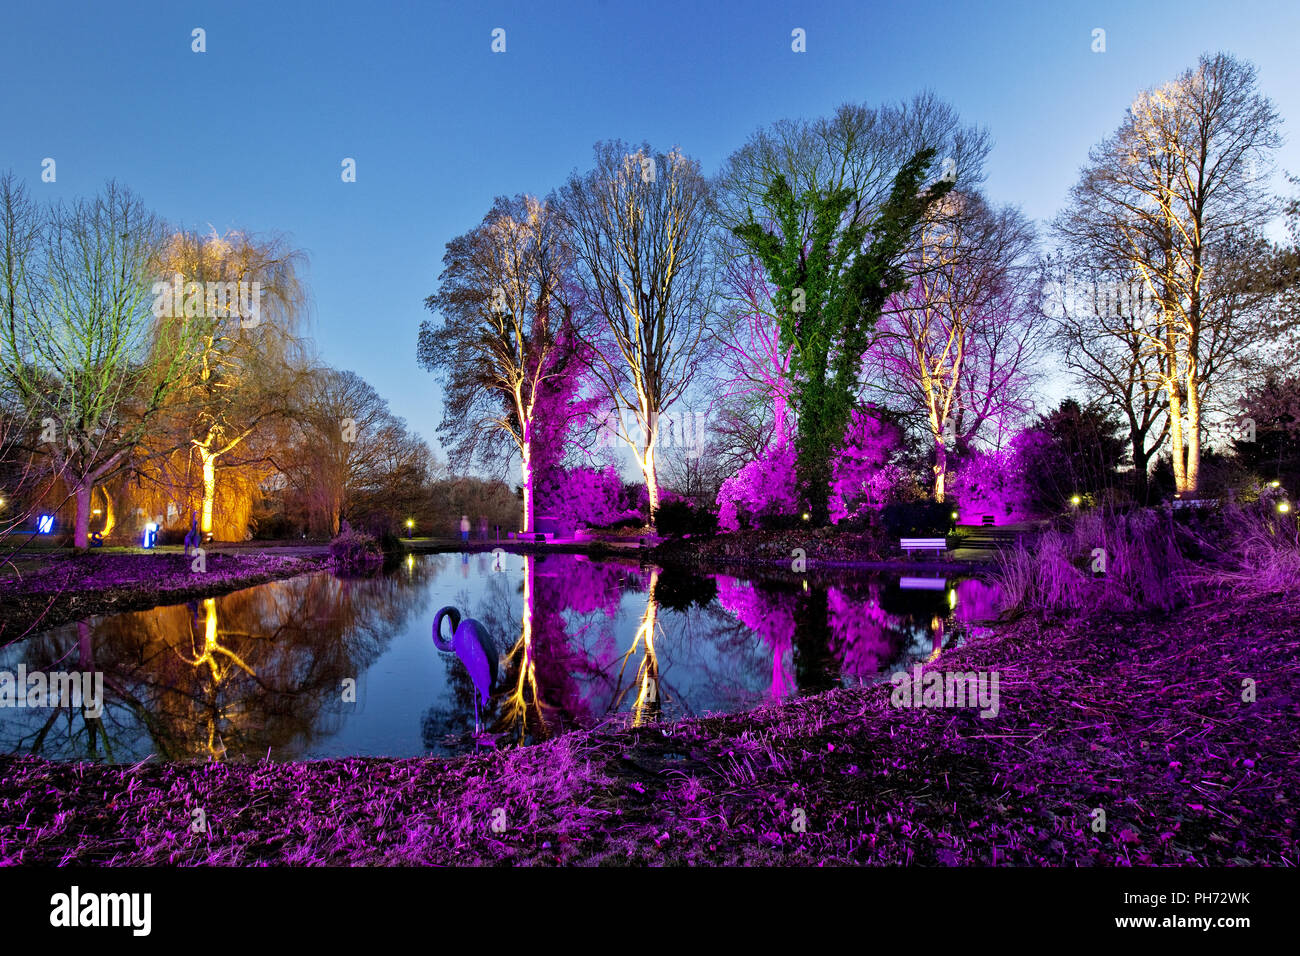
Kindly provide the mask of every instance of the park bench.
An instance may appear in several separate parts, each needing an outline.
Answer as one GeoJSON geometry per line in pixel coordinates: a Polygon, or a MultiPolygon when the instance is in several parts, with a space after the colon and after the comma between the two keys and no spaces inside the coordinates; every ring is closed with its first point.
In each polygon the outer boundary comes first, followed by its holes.
{"type": "Polygon", "coordinates": [[[946,552],[947,542],[945,537],[935,538],[900,538],[901,549],[906,552],[935,550],[937,556],[946,552]]]}
{"type": "Polygon", "coordinates": [[[982,526],[995,526],[995,515],[982,515],[982,526]]]}

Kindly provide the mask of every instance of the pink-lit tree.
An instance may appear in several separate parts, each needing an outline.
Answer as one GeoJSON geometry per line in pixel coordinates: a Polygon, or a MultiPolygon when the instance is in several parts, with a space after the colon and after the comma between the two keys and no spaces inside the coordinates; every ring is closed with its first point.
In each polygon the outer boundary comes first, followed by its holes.
{"type": "Polygon", "coordinates": [[[902,444],[902,429],[881,409],[868,407],[854,410],[843,444],[832,463],[830,513],[833,523],[860,514],[866,508],[883,506],[891,490],[903,479],[903,470],[889,461],[902,444]]]}
{"type": "Polygon", "coordinates": [[[723,483],[717,496],[720,528],[731,532],[740,528],[742,516],[757,518],[771,514],[795,512],[798,506],[794,425],[791,415],[791,394],[790,373],[793,344],[782,347],[779,321],[772,298],[772,290],[761,263],[755,257],[745,256],[731,260],[725,272],[725,286],[732,298],[731,323],[718,338],[724,376],[722,387],[724,399],[772,411],[771,428],[750,438],[762,450],[723,483]]]}

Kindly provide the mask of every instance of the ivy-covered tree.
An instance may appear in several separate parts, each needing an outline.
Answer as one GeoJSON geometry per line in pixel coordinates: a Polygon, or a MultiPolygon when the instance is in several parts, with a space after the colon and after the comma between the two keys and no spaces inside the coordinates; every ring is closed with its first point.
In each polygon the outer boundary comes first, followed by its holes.
{"type": "Polygon", "coordinates": [[[796,445],[799,489],[815,522],[825,524],[829,517],[829,491],[833,451],[843,438],[858,389],[862,363],[875,323],[887,299],[906,288],[907,275],[901,261],[930,206],[952,189],[953,181],[943,176],[927,187],[924,183],[936,151],[928,147],[917,151],[898,169],[888,196],[873,214],[861,208],[859,196],[852,186],[795,193],[782,173],[775,176],[765,194],[763,217],[772,227],[756,220],[751,209],[748,220],[731,231],[763,265],[774,291],[773,300],[780,321],[781,348],[792,351],[790,364],[797,424],[796,445]]]}

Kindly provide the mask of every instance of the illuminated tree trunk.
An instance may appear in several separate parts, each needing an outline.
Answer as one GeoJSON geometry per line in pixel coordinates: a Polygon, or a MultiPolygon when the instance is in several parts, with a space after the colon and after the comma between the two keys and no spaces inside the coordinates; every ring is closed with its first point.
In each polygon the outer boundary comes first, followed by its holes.
{"type": "Polygon", "coordinates": [[[212,453],[206,446],[198,446],[202,464],[203,495],[202,500],[200,529],[205,537],[213,533],[213,509],[215,497],[215,464],[218,456],[212,453]]]}
{"type": "Polygon", "coordinates": [[[1177,381],[1173,380],[1166,383],[1169,400],[1169,413],[1172,464],[1176,495],[1181,496],[1187,488],[1185,447],[1184,442],[1184,428],[1181,390],[1177,381]]]}
{"type": "Polygon", "coordinates": [[[523,501],[523,533],[532,533],[534,529],[534,477],[532,463],[532,443],[529,435],[532,429],[526,426],[525,431],[525,437],[521,451],[521,466],[523,501]]]}
{"type": "Polygon", "coordinates": [[[1197,493],[1199,485],[1201,414],[1198,377],[1195,372],[1195,363],[1193,359],[1187,377],[1187,422],[1186,431],[1187,453],[1183,490],[1189,494],[1197,493]]]}
{"type": "Polygon", "coordinates": [[[935,438],[935,463],[933,467],[934,475],[934,497],[937,502],[943,502],[945,498],[946,466],[946,446],[942,432],[935,438]]]}
{"type": "Polygon", "coordinates": [[[660,504],[660,495],[657,478],[656,448],[657,436],[657,422],[649,426],[648,433],[649,437],[639,461],[646,485],[649,503],[651,525],[654,525],[660,504]]]}
{"type": "Polygon", "coordinates": [[[111,533],[115,525],[115,517],[112,499],[105,487],[101,486],[100,490],[104,498],[105,507],[104,511],[105,515],[105,522],[102,533],[105,538],[111,533]]]}

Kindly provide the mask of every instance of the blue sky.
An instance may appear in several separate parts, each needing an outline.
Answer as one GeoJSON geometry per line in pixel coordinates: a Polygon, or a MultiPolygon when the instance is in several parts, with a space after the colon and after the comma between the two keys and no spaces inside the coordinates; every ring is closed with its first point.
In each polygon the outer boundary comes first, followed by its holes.
{"type": "Polygon", "coordinates": [[[1173,78],[1206,51],[1226,50],[1256,63],[1261,85],[1287,120],[1280,166],[1300,173],[1300,64],[1300,3],[1013,3],[628,2],[620,0],[554,3],[212,2],[10,4],[0,24],[0,169],[14,169],[41,199],[88,195],[111,176],[130,186],[161,216],[188,227],[283,232],[309,254],[314,334],[324,361],[360,373],[434,446],[442,399],[433,377],[415,364],[415,341],[425,298],[435,287],[445,242],[478,222],[496,194],[545,193],[590,159],[593,142],[614,137],[682,147],[710,172],[756,128],[784,117],[823,115],[846,100],[878,105],[930,87],[994,137],[986,188],[993,201],[1016,203],[1041,223],[1058,211],[1090,146],[1115,129],[1137,90],[1173,78]],[[789,34],[797,26],[807,31],[807,53],[792,53],[789,34]],[[57,182],[39,180],[44,157],[57,160],[57,182]],[[491,53],[491,30],[506,29],[506,53],[491,53]],[[343,158],[356,159],[357,182],[341,182],[343,158]],[[205,29],[207,52],[191,52],[191,30],[205,29]],[[1092,30],[1106,30],[1106,52],[1092,53],[1092,30]]]}

